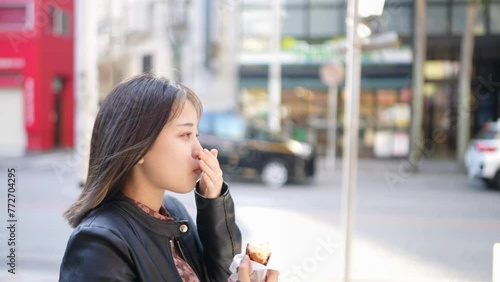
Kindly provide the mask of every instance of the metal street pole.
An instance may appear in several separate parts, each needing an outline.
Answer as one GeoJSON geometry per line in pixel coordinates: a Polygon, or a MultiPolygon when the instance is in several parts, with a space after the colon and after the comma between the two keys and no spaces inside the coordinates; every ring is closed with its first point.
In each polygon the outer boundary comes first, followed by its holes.
{"type": "Polygon", "coordinates": [[[338,96],[338,83],[344,79],[344,68],[338,63],[328,63],[330,64],[325,64],[321,67],[320,72],[321,80],[328,85],[328,96],[327,119],[327,144],[325,169],[331,170],[335,170],[336,154],[336,131],[338,104],[337,106],[338,96]]]}
{"type": "Polygon", "coordinates": [[[461,49],[459,84],[459,102],[457,106],[458,121],[457,144],[456,158],[459,164],[463,166],[464,164],[464,156],[470,136],[470,95],[471,91],[470,87],[471,81],[471,73],[474,45],[474,33],[473,28],[477,10],[477,2],[473,0],[469,3],[467,12],[466,25],[462,38],[461,49]]]}
{"type": "Polygon", "coordinates": [[[329,170],[333,171],[335,170],[336,156],[336,143],[337,115],[338,107],[337,103],[338,97],[338,84],[334,83],[328,87],[328,110],[327,114],[328,122],[327,136],[328,142],[327,141],[328,146],[327,151],[327,166],[329,170]]]}
{"type": "Polygon", "coordinates": [[[411,139],[410,147],[409,162],[410,163],[411,171],[415,172],[418,170],[419,160],[421,159],[422,153],[420,146],[422,146],[422,138],[423,92],[424,77],[423,72],[423,66],[425,62],[426,54],[426,0],[416,0],[414,6],[416,14],[414,24],[415,28],[414,33],[414,51],[413,66],[412,105],[411,139]]]}
{"type": "Polygon", "coordinates": [[[80,167],[79,184],[82,185],[86,179],[88,168],[88,163],[90,148],[90,141],[92,133],[93,124],[98,110],[98,84],[97,61],[97,19],[95,11],[96,5],[95,0],[78,0],[76,7],[76,36],[75,53],[76,59],[75,70],[77,107],[76,153],[81,165],[80,167]]]}
{"type": "Polygon", "coordinates": [[[269,68],[269,80],[268,84],[269,100],[269,106],[270,106],[268,119],[269,125],[269,129],[273,132],[279,132],[281,129],[281,115],[280,111],[281,105],[281,64],[280,60],[281,42],[281,0],[272,1],[273,26],[271,34],[271,40],[272,56],[269,68]]]}
{"type": "Polygon", "coordinates": [[[219,63],[216,74],[218,92],[221,93],[221,99],[216,103],[220,104],[220,108],[225,110],[237,108],[239,104],[237,100],[239,91],[238,86],[238,59],[237,52],[239,36],[238,38],[239,16],[239,3],[224,3],[220,0],[218,4],[219,8],[216,10],[217,16],[217,31],[219,44],[217,45],[221,52],[217,52],[217,59],[219,63]]]}
{"type": "Polygon", "coordinates": [[[347,27],[347,50],[345,62],[346,62],[346,95],[344,125],[344,150],[342,176],[342,220],[344,231],[343,237],[344,242],[343,247],[343,277],[345,282],[350,282],[351,254],[351,236],[354,225],[355,213],[355,206],[358,148],[359,114],[360,88],[361,68],[360,62],[361,50],[361,46],[357,31],[359,21],[358,6],[358,0],[349,0],[347,8],[347,17],[346,21],[347,27]]]}

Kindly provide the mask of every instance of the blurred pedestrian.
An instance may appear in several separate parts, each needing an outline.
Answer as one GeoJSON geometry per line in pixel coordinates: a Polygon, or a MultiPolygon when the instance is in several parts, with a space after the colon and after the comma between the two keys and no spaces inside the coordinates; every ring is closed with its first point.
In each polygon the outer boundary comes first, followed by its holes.
{"type": "Polygon", "coordinates": [[[235,222],[234,204],[217,159],[217,151],[202,148],[197,137],[197,126],[202,113],[202,105],[195,93],[185,86],[150,74],[142,74],[122,82],[113,89],[103,102],[96,118],[92,134],[88,175],[80,196],[64,214],[70,225],[75,228],[68,242],[60,270],[60,281],[82,282],[95,281],[226,281],[230,274],[229,267],[234,256],[241,252],[241,234],[235,222]],[[197,226],[183,206],[174,196],[165,196],[165,192],[187,193],[193,190],[197,207],[197,226]]]}

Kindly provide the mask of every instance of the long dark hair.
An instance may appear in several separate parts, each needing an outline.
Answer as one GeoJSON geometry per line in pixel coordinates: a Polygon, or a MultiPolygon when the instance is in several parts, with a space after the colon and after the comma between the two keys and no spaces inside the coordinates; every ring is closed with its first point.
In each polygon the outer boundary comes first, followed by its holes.
{"type": "Polygon", "coordinates": [[[119,191],[131,169],[148,151],[165,125],[179,114],[186,101],[190,101],[197,111],[199,120],[202,112],[202,105],[196,94],[184,85],[171,82],[167,79],[146,73],[131,78],[117,85],[104,100],[99,110],[94,124],[91,141],[88,174],[84,187],[79,197],[64,214],[70,225],[75,228],[85,217],[92,210],[119,191]]]}

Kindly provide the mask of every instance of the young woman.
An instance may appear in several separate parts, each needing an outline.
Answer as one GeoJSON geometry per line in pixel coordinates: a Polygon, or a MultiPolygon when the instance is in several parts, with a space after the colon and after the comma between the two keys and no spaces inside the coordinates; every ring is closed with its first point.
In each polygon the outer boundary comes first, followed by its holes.
{"type": "Polygon", "coordinates": [[[227,185],[223,180],[222,173],[217,158],[217,151],[202,148],[197,138],[197,127],[202,111],[201,103],[195,94],[185,86],[148,74],[144,74],[125,81],[114,88],[103,102],[97,115],[92,134],[88,175],[81,195],[65,214],[71,226],[75,228],[68,242],[60,271],[60,281],[82,282],[111,281],[226,281],[230,274],[228,269],[234,256],[241,252],[241,234],[235,222],[234,205],[227,185]],[[164,196],[164,192],[187,193],[194,190],[197,209],[197,220],[195,224],[182,204],[171,196],[164,196]]]}

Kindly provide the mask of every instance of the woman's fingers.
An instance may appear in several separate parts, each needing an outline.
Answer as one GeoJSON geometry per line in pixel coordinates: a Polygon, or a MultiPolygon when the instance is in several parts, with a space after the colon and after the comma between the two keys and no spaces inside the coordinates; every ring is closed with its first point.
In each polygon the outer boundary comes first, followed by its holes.
{"type": "Polygon", "coordinates": [[[213,149],[212,148],[212,152],[211,152],[206,149],[204,149],[202,153],[200,155],[200,160],[202,160],[207,166],[210,170],[216,176],[222,176],[222,171],[220,167],[219,163],[217,159],[217,150],[213,149]]]}
{"type": "Polygon", "coordinates": [[[215,158],[219,157],[218,156],[218,150],[214,149],[211,149],[210,151],[215,158]]]}
{"type": "Polygon", "coordinates": [[[238,280],[241,282],[250,282],[251,266],[250,260],[248,256],[249,255],[245,255],[241,261],[239,266],[238,269],[238,275],[239,273],[238,280]]]}
{"type": "Polygon", "coordinates": [[[200,167],[203,172],[203,174],[209,177],[214,184],[218,184],[219,182],[222,186],[222,172],[214,171],[213,167],[210,167],[205,161],[201,160],[200,163],[200,167]]]}
{"type": "MultiPolygon", "coordinates": [[[[240,264],[238,268],[238,278],[240,282],[250,282],[250,276],[252,271],[251,266],[250,259],[248,255],[245,255],[240,262],[240,264]]],[[[266,275],[265,282],[278,282],[279,272],[280,271],[272,269],[268,269],[266,275]]]]}
{"type": "Polygon", "coordinates": [[[278,280],[279,275],[279,271],[277,270],[272,269],[268,269],[266,274],[266,278],[265,281],[268,282],[277,282],[278,280]]]}
{"type": "Polygon", "coordinates": [[[200,161],[200,167],[203,172],[201,177],[200,188],[203,195],[209,198],[214,198],[219,196],[222,188],[223,180],[223,174],[217,159],[218,152],[215,148],[210,151],[208,149],[204,149],[199,155],[200,161]]]}
{"type": "Polygon", "coordinates": [[[219,164],[217,158],[218,153],[217,150],[213,149],[210,151],[207,149],[203,149],[202,153],[200,155],[200,159],[205,161],[208,165],[215,168],[219,167],[219,164]]]}
{"type": "MultiPolygon", "coordinates": [[[[202,175],[202,179],[205,183],[206,189],[207,190],[205,194],[207,194],[204,196],[208,196],[207,193],[213,189],[215,185],[215,184],[207,174],[203,173],[202,175]]],[[[211,198],[210,196],[209,198],[211,198]]]]}
{"type": "Polygon", "coordinates": [[[215,178],[216,173],[213,171],[212,167],[209,166],[204,160],[200,160],[200,167],[203,172],[204,173],[212,178],[215,178]]]}

